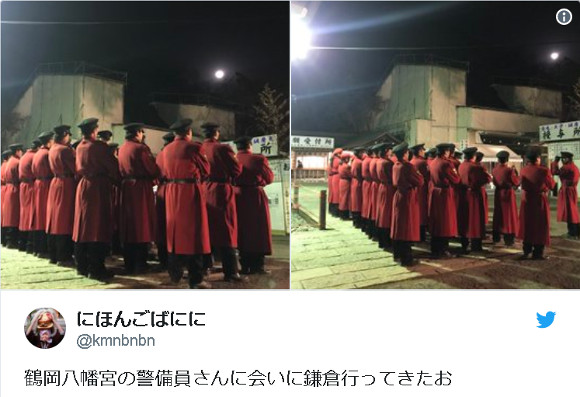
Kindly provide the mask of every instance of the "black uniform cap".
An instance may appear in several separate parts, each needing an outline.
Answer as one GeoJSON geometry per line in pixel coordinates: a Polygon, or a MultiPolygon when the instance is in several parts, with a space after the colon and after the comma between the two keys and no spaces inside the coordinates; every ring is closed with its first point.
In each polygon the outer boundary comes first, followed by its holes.
{"type": "Polygon", "coordinates": [[[71,126],[67,125],[61,125],[54,127],[54,129],[53,130],[57,138],[58,137],[62,137],[66,135],[67,133],[70,134],[70,130],[71,126]]]}
{"type": "Polygon", "coordinates": [[[18,150],[23,150],[23,144],[19,143],[17,143],[9,145],[9,148],[11,152],[11,154],[13,154],[18,150]]]}
{"type": "Polygon", "coordinates": [[[109,140],[113,135],[112,131],[108,130],[102,130],[97,133],[97,134],[98,137],[109,140]]]}
{"type": "Polygon", "coordinates": [[[530,160],[535,161],[541,154],[541,150],[537,147],[535,147],[531,146],[533,147],[528,147],[525,154],[525,157],[530,160]]]}
{"type": "MultiPolygon", "coordinates": [[[[477,147],[468,147],[463,150],[463,153],[469,155],[474,155],[477,151],[477,147]]],[[[457,155],[460,152],[456,152],[457,155]]]]}
{"type": "Polygon", "coordinates": [[[411,147],[409,149],[415,153],[422,149],[425,149],[425,144],[423,143],[419,144],[418,144],[411,147]]]}
{"type": "Polygon", "coordinates": [[[4,151],[3,151],[1,155],[2,159],[7,159],[13,154],[11,150],[6,150],[4,151]]]}
{"type": "Polygon", "coordinates": [[[510,155],[508,151],[502,150],[503,151],[499,151],[496,155],[497,158],[509,158],[510,155]]]}
{"type": "Polygon", "coordinates": [[[162,139],[167,143],[169,143],[173,141],[175,137],[175,134],[173,132],[169,132],[164,135],[163,135],[162,139]]]}
{"type": "Polygon", "coordinates": [[[219,128],[220,127],[218,124],[211,122],[207,122],[203,124],[202,123],[201,127],[204,131],[208,132],[212,132],[219,128]]]}
{"type": "Polygon", "coordinates": [[[78,125],[78,129],[79,128],[83,131],[91,130],[97,127],[99,119],[95,118],[88,118],[84,120],[78,125]]]}
{"type": "Polygon", "coordinates": [[[170,129],[176,132],[186,132],[190,127],[193,122],[193,120],[188,118],[184,118],[177,121],[170,126],[170,129]]]}
{"type": "Polygon", "coordinates": [[[234,142],[237,146],[246,146],[250,144],[253,138],[249,136],[243,136],[235,139],[234,142]]]}
{"type": "Polygon", "coordinates": [[[42,133],[38,136],[38,140],[40,140],[42,144],[46,143],[51,140],[54,136],[55,135],[53,131],[47,131],[42,133]]]}
{"type": "Polygon", "coordinates": [[[475,155],[476,159],[476,160],[481,161],[485,155],[483,152],[477,151],[475,155]]]}
{"type": "Polygon", "coordinates": [[[426,154],[431,157],[432,157],[436,156],[437,150],[437,149],[438,148],[434,147],[428,150],[426,154]]]}
{"type": "Polygon", "coordinates": [[[404,142],[401,143],[393,148],[393,152],[398,156],[402,156],[409,148],[408,143],[404,142]]]}
{"type": "Polygon", "coordinates": [[[129,134],[133,134],[143,129],[144,125],[143,123],[139,123],[135,122],[133,123],[129,123],[124,126],[124,128],[129,134]]]}
{"type": "Polygon", "coordinates": [[[42,142],[40,140],[36,139],[34,140],[33,141],[31,145],[31,149],[35,149],[39,148],[42,144],[42,142]]]}
{"type": "Polygon", "coordinates": [[[451,143],[441,143],[437,145],[436,144],[436,149],[437,149],[441,151],[447,150],[451,150],[455,149],[455,144],[451,143]]]}
{"type": "Polygon", "coordinates": [[[453,153],[453,158],[457,159],[459,159],[457,160],[462,159],[463,155],[463,153],[461,152],[457,152],[457,151],[453,153]]]}
{"type": "Polygon", "coordinates": [[[573,157],[573,153],[565,151],[561,152],[561,154],[562,159],[563,158],[567,158],[572,159],[573,157]]]}

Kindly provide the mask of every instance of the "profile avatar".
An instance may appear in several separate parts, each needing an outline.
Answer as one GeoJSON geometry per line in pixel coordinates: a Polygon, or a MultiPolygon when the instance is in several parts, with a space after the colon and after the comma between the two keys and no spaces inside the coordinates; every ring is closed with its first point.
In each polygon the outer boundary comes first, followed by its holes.
{"type": "Polygon", "coordinates": [[[64,336],[66,327],[63,316],[54,309],[50,308],[40,308],[42,309],[37,309],[30,313],[25,324],[25,334],[30,343],[35,346],[42,349],[49,349],[59,344],[62,340],[64,336]]]}

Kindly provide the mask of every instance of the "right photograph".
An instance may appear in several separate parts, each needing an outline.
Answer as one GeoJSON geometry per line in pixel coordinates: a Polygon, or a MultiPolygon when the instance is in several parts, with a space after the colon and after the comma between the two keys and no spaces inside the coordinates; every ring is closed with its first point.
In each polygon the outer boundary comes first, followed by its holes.
{"type": "Polygon", "coordinates": [[[571,2],[526,2],[525,18],[513,18],[525,11],[522,2],[291,2],[291,156],[292,186],[291,251],[291,289],[580,289],[580,225],[578,201],[580,147],[580,6],[571,2]]]}

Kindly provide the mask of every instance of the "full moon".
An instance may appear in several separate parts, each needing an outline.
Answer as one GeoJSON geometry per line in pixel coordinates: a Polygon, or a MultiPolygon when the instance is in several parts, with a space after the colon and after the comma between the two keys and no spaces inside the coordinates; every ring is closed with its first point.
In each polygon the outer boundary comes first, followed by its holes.
{"type": "Polygon", "coordinates": [[[559,56],[559,53],[557,52],[552,52],[550,56],[552,60],[557,60],[559,56]]]}
{"type": "Polygon", "coordinates": [[[225,72],[224,71],[220,69],[221,70],[217,70],[214,75],[217,79],[221,79],[225,76],[225,72]]]}

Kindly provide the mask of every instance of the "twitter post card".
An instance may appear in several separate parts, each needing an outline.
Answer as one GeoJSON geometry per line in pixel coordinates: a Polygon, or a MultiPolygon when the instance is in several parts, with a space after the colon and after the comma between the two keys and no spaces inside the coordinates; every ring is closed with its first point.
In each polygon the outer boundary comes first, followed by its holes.
{"type": "Polygon", "coordinates": [[[12,1],[0,2],[1,107],[0,396],[294,396],[299,393],[311,396],[571,396],[577,394],[575,359],[578,355],[580,267],[580,2],[410,1],[12,1]]]}

